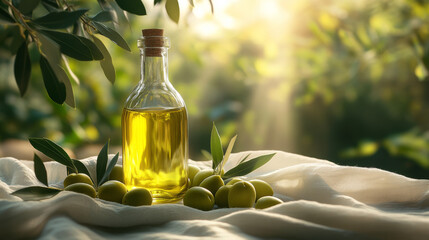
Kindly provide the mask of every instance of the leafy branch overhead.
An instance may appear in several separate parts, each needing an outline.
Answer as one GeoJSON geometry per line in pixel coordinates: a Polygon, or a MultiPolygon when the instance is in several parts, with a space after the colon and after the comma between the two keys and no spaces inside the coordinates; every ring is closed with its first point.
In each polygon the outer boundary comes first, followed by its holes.
{"type": "MultiPolygon", "coordinates": [[[[115,71],[112,61],[112,57],[104,44],[97,35],[102,35],[123,49],[131,51],[127,42],[115,29],[113,23],[118,23],[118,16],[124,16],[124,12],[139,15],[147,15],[146,8],[141,0],[117,0],[113,1],[97,0],[100,11],[91,17],[88,9],[80,8],[80,1],[62,0],[0,0],[0,44],[5,46],[12,56],[16,55],[14,65],[14,75],[21,97],[26,93],[31,77],[32,65],[39,63],[46,91],[51,99],[58,104],[67,103],[70,107],[75,107],[73,91],[69,77],[64,69],[69,70],[69,75],[74,76],[69,65],[66,56],[81,61],[98,61],[107,79],[113,84],[115,80],[115,71]],[[40,54],[32,54],[32,46],[36,47],[40,54]]],[[[165,10],[171,20],[178,24],[180,12],[178,0],[154,0],[154,5],[165,3],[165,10]]]]}

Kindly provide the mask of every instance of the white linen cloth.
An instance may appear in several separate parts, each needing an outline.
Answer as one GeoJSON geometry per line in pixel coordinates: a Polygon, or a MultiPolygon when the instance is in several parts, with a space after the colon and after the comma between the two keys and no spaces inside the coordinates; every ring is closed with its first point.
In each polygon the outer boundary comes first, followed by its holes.
{"type": "MultiPolygon", "coordinates": [[[[217,209],[206,212],[187,207],[179,203],[149,206],[132,207],[91,198],[84,195],[71,192],[62,192],[51,199],[25,202],[9,193],[27,186],[41,185],[33,174],[33,161],[22,161],[12,158],[0,158],[0,239],[38,238],[43,239],[237,239],[391,239],[429,239],[429,180],[416,180],[378,169],[340,166],[328,161],[277,151],[255,151],[232,154],[225,168],[227,170],[235,166],[237,162],[249,153],[254,157],[264,154],[276,152],[272,160],[246,177],[248,179],[262,179],[271,184],[277,197],[286,202],[264,210],[248,209],[217,209]]],[[[61,187],[66,174],[65,167],[55,162],[45,162],[50,186],[61,187]]],[[[95,156],[82,160],[92,174],[95,173],[95,156]]],[[[210,162],[195,162],[190,159],[190,163],[204,167],[210,167],[210,162]]]]}

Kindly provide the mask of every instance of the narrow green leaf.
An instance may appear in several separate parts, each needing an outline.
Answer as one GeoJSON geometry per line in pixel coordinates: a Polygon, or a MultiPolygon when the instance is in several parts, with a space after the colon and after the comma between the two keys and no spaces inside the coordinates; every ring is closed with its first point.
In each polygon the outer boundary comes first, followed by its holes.
{"type": "Polygon", "coordinates": [[[73,35],[80,35],[82,34],[81,25],[79,22],[75,22],[73,25],[72,32],[73,35]]]}
{"type": "Polygon", "coordinates": [[[81,16],[85,14],[88,10],[89,9],[78,9],[80,10],[72,11],[51,12],[46,15],[39,18],[33,20],[33,22],[44,27],[54,29],[60,29],[67,28],[71,26],[78,21],[81,16]]]}
{"type": "MultiPolygon", "coordinates": [[[[74,73],[71,68],[66,57],[63,55],[62,54],[62,59],[64,62],[65,67],[67,71],[70,76],[75,82],[75,83],[79,85],[80,84],[80,80],[78,78],[74,73]]],[[[66,87],[67,89],[67,86],[66,87]]]]}
{"type": "Polygon", "coordinates": [[[15,23],[15,22],[14,18],[5,10],[6,9],[0,8],[0,19],[2,22],[9,23],[15,23]]]}
{"type": "Polygon", "coordinates": [[[63,190],[56,188],[52,188],[37,186],[30,186],[32,187],[28,187],[21,189],[20,189],[10,194],[19,197],[25,201],[37,201],[47,199],[52,197],[56,195],[63,190]]]}
{"type": "Polygon", "coordinates": [[[112,13],[109,11],[102,11],[98,13],[98,14],[91,18],[93,21],[102,22],[106,22],[113,21],[112,13]]]}
{"type": "Polygon", "coordinates": [[[119,7],[124,10],[131,13],[138,15],[146,15],[146,10],[141,0],[115,0],[119,7]]]}
{"type": "Polygon", "coordinates": [[[118,152],[112,159],[109,164],[99,184],[98,183],[99,187],[101,185],[109,179],[109,176],[113,168],[116,164],[118,160],[119,154],[118,152]]]}
{"type": "Polygon", "coordinates": [[[177,23],[179,22],[180,16],[180,10],[178,0],[167,0],[166,3],[165,7],[168,15],[171,20],[177,23]]]}
{"type": "Polygon", "coordinates": [[[112,29],[101,23],[97,22],[92,22],[94,26],[98,31],[100,34],[108,38],[119,46],[128,51],[132,51],[131,50],[125,40],[121,37],[119,33],[118,33],[112,29]]]}
{"type": "Polygon", "coordinates": [[[66,55],[81,61],[89,61],[93,60],[93,57],[91,51],[81,40],[82,37],[76,36],[72,34],[54,31],[42,30],[41,32],[54,41],[60,46],[60,51],[66,55]]]}
{"type": "Polygon", "coordinates": [[[37,179],[45,185],[48,186],[47,174],[46,169],[43,163],[43,162],[37,154],[34,154],[33,160],[34,164],[34,171],[37,179]]]}
{"type": "Polygon", "coordinates": [[[19,89],[21,95],[22,97],[25,93],[27,89],[31,74],[31,64],[27,43],[25,40],[19,48],[15,59],[14,68],[15,79],[19,89]]]}
{"type": "Polygon", "coordinates": [[[154,5],[156,5],[162,2],[162,0],[154,0],[154,5]]]}
{"type": "Polygon", "coordinates": [[[248,154],[244,157],[244,158],[239,161],[237,165],[238,165],[244,162],[245,160],[246,162],[246,159],[252,154],[250,153],[248,154]]]}
{"type": "Polygon", "coordinates": [[[94,60],[103,60],[104,58],[103,54],[95,43],[88,39],[84,37],[79,37],[79,38],[82,42],[83,43],[89,48],[92,56],[94,60]]]}
{"type": "Polygon", "coordinates": [[[60,8],[56,1],[57,0],[42,0],[42,4],[45,8],[47,10],[50,12],[55,12],[60,10],[60,8]]]}
{"type": "Polygon", "coordinates": [[[220,135],[219,134],[217,129],[214,123],[213,124],[213,125],[211,133],[211,139],[210,143],[211,147],[211,153],[213,160],[212,165],[212,169],[216,169],[216,168],[222,160],[223,158],[223,152],[220,135]]]}
{"type": "Polygon", "coordinates": [[[30,15],[40,2],[40,0],[12,0],[13,5],[22,13],[25,15],[30,15]]]}
{"type": "Polygon", "coordinates": [[[92,178],[87,168],[81,161],[74,159],[72,159],[73,162],[78,172],[79,173],[83,173],[89,176],[94,184],[95,181],[92,178]]]}
{"type": "Polygon", "coordinates": [[[108,163],[108,157],[109,141],[107,141],[107,142],[103,147],[99,153],[98,157],[97,158],[96,168],[97,182],[97,186],[100,186],[101,181],[106,171],[107,161],[108,163]]]}
{"type": "Polygon", "coordinates": [[[235,135],[230,141],[229,143],[223,159],[216,169],[218,170],[216,171],[218,175],[221,175],[222,170],[224,167],[224,166],[228,160],[231,153],[237,137],[237,135],[235,135]]]}
{"type": "Polygon", "coordinates": [[[59,64],[61,61],[61,57],[60,48],[58,44],[53,41],[53,40],[42,34],[38,32],[35,33],[39,41],[39,50],[40,54],[44,56],[51,64],[55,63],[55,65],[59,64]]]}
{"type": "Polygon", "coordinates": [[[61,62],[61,55],[59,45],[49,38],[42,34],[36,33],[40,43],[39,50],[42,56],[44,56],[49,63],[50,66],[54,72],[59,81],[65,85],[65,89],[66,93],[65,98],[65,102],[70,106],[74,108],[75,107],[75,103],[74,99],[73,90],[69,79],[63,68],[60,66],[61,62]]]}
{"type": "Polygon", "coordinates": [[[44,84],[50,98],[55,102],[59,104],[63,104],[66,98],[66,87],[65,87],[64,83],[60,82],[60,81],[46,59],[42,56],[40,58],[40,66],[42,73],[44,84]]]}
{"type": "Polygon", "coordinates": [[[69,167],[74,168],[72,161],[69,156],[60,146],[48,139],[44,138],[29,138],[29,142],[33,147],[52,159],[64,165],[69,167]]]}
{"type": "Polygon", "coordinates": [[[73,90],[71,83],[68,77],[63,68],[57,65],[55,69],[54,67],[54,72],[55,72],[59,80],[64,84],[66,92],[66,96],[65,103],[70,106],[70,107],[75,108],[75,101],[74,97],[73,90]]]}
{"type": "Polygon", "coordinates": [[[122,9],[120,8],[118,4],[113,4],[111,1],[110,4],[108,8],[106,9],[110,10],[114,9],[112,10],[116,13],[112,15],[114,19],[113,21],[118,23],[120,28],[132,28],[130,24],[128,15],[130,15],[122,9]]]}
{"type": "Polygon", "coordinates": [[[104,59],[100,61],[100,65],[107,79],[113,84],[115,81],[116,76],[115,73],[115,69],[112,60],[112,58],[107,49],[101,40],[94,36],[92,36],[93,40],[95,44],[102,53],[104,57],[104,59]]]}
{"type": "Polygon", "coordinates": [[[260,156],[250,160],[242,163],[231,169],[224,174],[222,178],[225,179],[238,176],[243,176],[253,171],[267,163],[275,154],[274,152],[273,154],[269,154],[260,156]]]}

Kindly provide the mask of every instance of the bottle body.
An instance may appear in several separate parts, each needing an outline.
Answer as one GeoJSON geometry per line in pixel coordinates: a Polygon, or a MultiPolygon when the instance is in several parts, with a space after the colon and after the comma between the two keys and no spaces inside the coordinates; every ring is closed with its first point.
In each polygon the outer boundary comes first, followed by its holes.
{"type": "Polygon", "coordinates": [[[154,203],[161,203],[176,202],[182,198],[188,187],[187,165],[188,155],[188,124],[186,107],[182,98],[168,81],[167,66],[167,56],[166,49],[162,50],[161,54],[153,56],[144,53],[146,46],[142,46],[142,77],[138,85],[127,99],[122,114],[122,153],[124,176],[124,180],[128,189],[143,187],[152,192],[154,203]]]}
{"type": "Polygon", "coordinates": [[[183,106],[182,108],[154,108],[133,110],[124,108],[122,116],[123,127],[122,131],[123,137],[123,158],[124,180],[128,188],[143,187],[151,191],[155,202],[173,202],[179,200],[187,188],[187,167],[184,161],[187,157],[187,145],[188,141],[187,118],[186,110],[183,106]]]}

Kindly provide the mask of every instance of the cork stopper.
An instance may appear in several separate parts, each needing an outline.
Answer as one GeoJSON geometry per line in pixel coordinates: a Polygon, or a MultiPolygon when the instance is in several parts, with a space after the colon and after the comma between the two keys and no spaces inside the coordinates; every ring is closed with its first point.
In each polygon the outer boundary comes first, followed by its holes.
{"type": "Polygon", "coordinates": [[[142,32],[144,44],[144,52],[145,56],[157,57],[161,57],[162,47],[164,47],[164,41],[165,37],[163,37],[163,29],[143,29],[142,32]]]}

